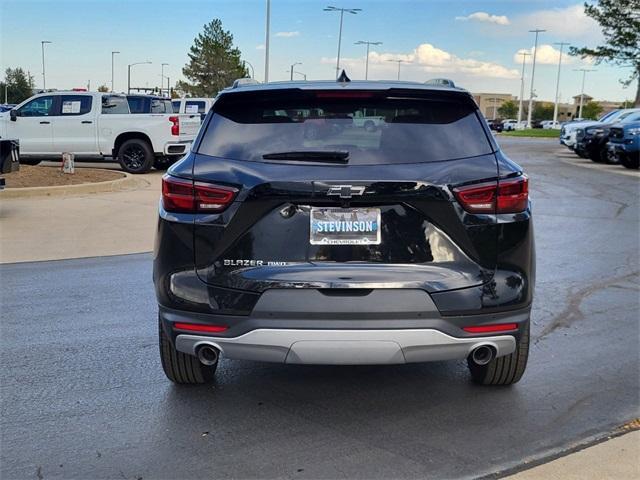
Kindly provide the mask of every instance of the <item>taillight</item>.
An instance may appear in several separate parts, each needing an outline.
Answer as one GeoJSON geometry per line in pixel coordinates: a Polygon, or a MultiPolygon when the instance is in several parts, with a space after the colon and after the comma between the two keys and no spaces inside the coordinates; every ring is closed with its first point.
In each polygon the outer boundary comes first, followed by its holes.
{"type": "Polygon", "coordinates": [[[179,117],[177,116],[171,116],[170,115],[169,120],[172,124],[171,129],[171,135],[178,136],[179,136],[180,132],[179,117]]]}
{"type": "Polygon", "coordinates": [[[459,187],[453,189],[455,197],[465,210],[471,213],[517,213],[526,210],[528,203],[528,177],[524,175],[515,178],[459,187]]]}
{"type": "Polygon", "coordinates": [[[470,333],[491,333],[509,331],[518,330],[518,323],[507,323],[505,324],[493,324],[487,325],[473,326],[463,327],[463,330],[470,333]]]}
{"type": "Polygon", "coordinates": [[[181,330],[196,332],[209,333],[220,333],[228,330],[228,327],[224,325],[211,325],[197,324],[177,322],[173,324],[174,329],[181,330]]]}
{"type": "Polygon", "coordinates": [[[232,202],[238,190],[232,187],[208,184],[175,178],[165,174],[162,179],[162,197],[163,207],[166,211],[180,213],[189,213],[204,212],[217,213],[222,211],[228,207],[232,202]]]}

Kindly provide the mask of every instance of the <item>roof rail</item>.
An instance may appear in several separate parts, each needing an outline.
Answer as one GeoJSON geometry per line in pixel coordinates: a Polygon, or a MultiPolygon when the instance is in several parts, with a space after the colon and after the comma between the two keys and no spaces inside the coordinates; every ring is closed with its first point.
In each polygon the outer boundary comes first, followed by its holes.
{"type": "Polygon", "coordinates": [[[256,80],[252,78],[239,78],[241,79],[236,79],[233,83],[231,88],[235,89],[246,85],[256,85],[260,83],[256,80]]]}
{"type": "Polygon", "coordinates": [[[452,80],[444,78],[434,78],[436,79],[431,79],[424,82],[426,85],[437,86],[441,86],[453,88],[456,88],[455,84],[452,80]]]}

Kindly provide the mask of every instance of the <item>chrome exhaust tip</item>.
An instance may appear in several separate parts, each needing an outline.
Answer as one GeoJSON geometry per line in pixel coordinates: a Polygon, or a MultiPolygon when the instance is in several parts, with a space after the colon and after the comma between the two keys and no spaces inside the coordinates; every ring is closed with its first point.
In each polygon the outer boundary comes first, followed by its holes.
{"type": "Polygon", "coordinates": [[[218,361],[219,357],[219,353],[217,349],[208,345],[204,345],[197,349],[197,356],[199,360],[203,365],[210,366],[215,365],[218,361]]]}
{"type": "Polygon", "coordinates": [[[485,345],[481,345],[473,350],[471,353],[471,357],[474,362],[478,365],[485,365],[489,363],[495,356],[494,350],[491,346],[485,345]]]}

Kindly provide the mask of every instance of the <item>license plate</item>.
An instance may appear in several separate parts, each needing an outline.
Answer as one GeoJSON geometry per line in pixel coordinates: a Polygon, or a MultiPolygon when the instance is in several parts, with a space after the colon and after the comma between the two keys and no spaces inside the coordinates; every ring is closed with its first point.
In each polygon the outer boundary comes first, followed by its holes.
{"type": "Polygon", "coordinates": [[[310,221],[310,244],[315,245],[376,245],[381,243],[380,232],[380,208],[311,208],[310,221]]]}

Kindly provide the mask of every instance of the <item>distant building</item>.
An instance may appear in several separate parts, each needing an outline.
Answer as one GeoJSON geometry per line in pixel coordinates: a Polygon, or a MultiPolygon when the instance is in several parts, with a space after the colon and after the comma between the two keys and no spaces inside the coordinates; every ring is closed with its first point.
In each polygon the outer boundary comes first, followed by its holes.
{"type": "Polygon", "coordinates": [[[487,119],[501,118],[497,111],[504,102],[511,101],[517,102],[517,97],[510,94],[498,93],[472,93],[473,97],[481,112],[487,119]]]}
{"type": "MultiPolygon", "coordinates": [[[[603,115],[617,109],[622,108],[623,104],[622,102],[614,102],[603,100],[595,100],[595,102],[603,108],[602,113],[603,115]]],[[[578,116],[579,112],[580,99],[581,95],[578,94],[572,97],[574,102],[572,106],[575,115],[573,116],[578,116]]],[[[594,101],[594,98],[584,93],[583,100],[583,106],[592,101],[594,101]]]]}

